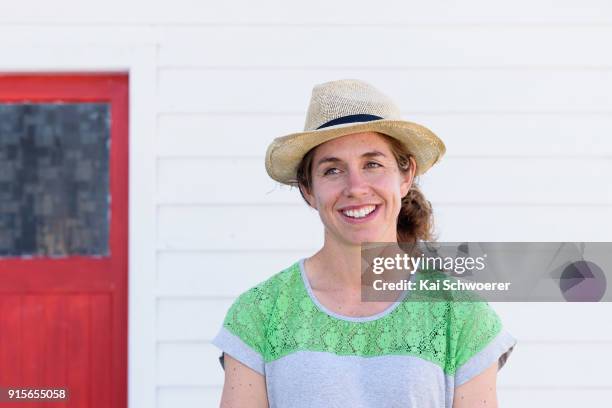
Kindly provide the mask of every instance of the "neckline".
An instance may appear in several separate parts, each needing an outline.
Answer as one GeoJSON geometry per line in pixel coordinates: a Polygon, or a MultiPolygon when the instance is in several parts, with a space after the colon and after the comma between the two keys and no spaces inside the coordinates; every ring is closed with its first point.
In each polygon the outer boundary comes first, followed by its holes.
{"type": "MultiPolygon", "coordinates": [[[[341,320],[353,322],[365,322],[377,320],[384,317],[394,311],[404,300],[408,293],[408,291],[404,291],[400,296],[398,300],[384,310],[373,315],[365,316],[348,316],[337,313],[329,309],[320,302],[314,294],[306,273],[304,264],[305,262],[305,258],[301,258],[298,263],[301,277],[305,288],[311,300],[320,311],[334,318],[341,320]]],[[[410,280],[412,281],[414,274],[411,274],[410,280]]]]}

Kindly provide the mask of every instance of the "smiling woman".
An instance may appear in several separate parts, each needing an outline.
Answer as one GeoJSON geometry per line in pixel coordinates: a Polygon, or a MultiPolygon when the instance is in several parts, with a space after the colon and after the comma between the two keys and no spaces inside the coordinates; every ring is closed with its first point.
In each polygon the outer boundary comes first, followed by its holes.
{"type": "MultiPolygon", "coordinates": [[[[433,214],[430,202],[426,200],[413,178],[412,184],[407,194],[402,194],[402,207],[397,219],[397,242],[414,242],[418,240],[427,241],[433,239],[433,214]]],[[[364,166],[370,169],[372,174],[382,174],[382,169],[401,172],[406,176],[414,177],[416,166],[414,158],[406,150],[399,140],[393,138],[377,132],[365,132],[360,134],[347,135],[340,138],[345,143],[349,143],[357,137],[375,139],[375,144],[386,146],[382,148],[387,154],[377,150],[363,153],[362,158],[365,162],[364,166]]],[[[313,180],[312,170],[314,153],[320,149],[312,148],[301,161],[296,172],[297,176],[297,183],[303,198],[309,203],[309,199],[305,195],[303,189],[310,193],[313,180]]],[[[349,207],[344,210],[346,215],[353,218],[361,218],[373,209],[378,210],[376,206],[363,209],[349,207]]],[[[322,166],[328,163],[337,163],[341,161],[337,158],[327,157],[317,161],[317,166],[322,166]]],[[[331,168],[324,170],[339,175],[341,170],[328,164],[326,165],[331,168]]],[[[323,149],[326,145],[328,150],[332,150],[333,146],[328,145],[333,142],[323,143],[323,149]]]]}
{"type": "Polygon", "coordinates": [[[433,302],[411,301],[406,292],[391,302],[364,302],[361,296],[361,246],[368,242],[414,242],[432,239],[433,214],[431,206],[415,185],[414,177],[425,172],[443,156],[446,147],[435,134],[423,126],[402,120],[398,109],[389,98],[368,83],[356,80],[340,80],[314,86],[304,131],[275,139],[267,150],[266,167],[269,175],[278,182],[296,186],[309,206],[317,211],[324,227],[324,245],[316,254],[299,261],[240,295],[228,311],[222,327],[213,341],[223,352],[221,361],[226,372],[221,407],[327,407],[331,406],[370,407],[496,407],[496,376],[516,344],[516,340],[504,329],[498,316],[486,302],[433,302]]]}

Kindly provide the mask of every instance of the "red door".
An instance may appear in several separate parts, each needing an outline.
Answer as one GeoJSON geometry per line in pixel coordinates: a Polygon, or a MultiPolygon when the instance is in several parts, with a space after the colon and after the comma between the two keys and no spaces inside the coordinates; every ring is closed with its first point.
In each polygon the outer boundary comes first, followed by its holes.
{"type": "Polygon", "coordinates": [[[0,406],[28,407],[33,406],[66,407],[127,407],[127,394],[128,134],[128,77],[122,74],[90,74],[0,75],[0,387],[2,391],[0,406]],[[64,389],[68,391],[68,401],[7,403],[8,389],[64,389]]]}

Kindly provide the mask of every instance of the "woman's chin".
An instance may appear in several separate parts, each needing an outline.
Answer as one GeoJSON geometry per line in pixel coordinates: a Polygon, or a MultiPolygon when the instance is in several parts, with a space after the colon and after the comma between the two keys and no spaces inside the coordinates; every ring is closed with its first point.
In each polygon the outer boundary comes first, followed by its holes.
{"type": "Polygon", "coordinates": [[[378,228],[363,228],[359,229],[345,228],[336,225],[332,228],[328,228],[326,233],[327,237],[332,239],[343,245],[355,246],[359,246],[365,243],[388,242],[392,242],[397,239],[393,236],[390,240],[388,236],[389,231],[378,228]]]}
{"type": "Polygon", "coordinates": [[[380,234],[354,234],[345,238],[347,241],[356,246],[366,243],[383,242],[387,242],[386,238],[380,234]]]}

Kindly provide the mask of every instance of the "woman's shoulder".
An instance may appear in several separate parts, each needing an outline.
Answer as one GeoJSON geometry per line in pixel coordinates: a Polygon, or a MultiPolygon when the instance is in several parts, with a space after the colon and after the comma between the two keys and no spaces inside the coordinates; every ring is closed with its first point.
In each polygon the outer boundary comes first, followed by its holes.
{"type": "Polygon", "coordinates": [[[296,275],[300,277],[299,268],[299,261],[287,267],[238,295],[226,313],[222,326],[212,343],[238,360],[260,373],[264,374],[264,358],[267,354],[267,331],[268,322],[283,295],[290,296],[287,292],[295,285],[296,275]]]}
{"type": "MultiPolygon", "coordinates": [[[[261,355],[265,353],[266,336],[268,323],[282,299],[291,299],[292,292],[296,290],[296,280],[300,277],[299,262],[293,264],[243,292],[237,297],[229,308],[224,319],[221,334],[217,336],[218,344],[222,344],[225,338],[229,337],[233,339],[237,338],[261,355]]],[[[226,340],[231,343],[235,340],[226,340]]]]}
{"type": "Polygon", "coordinates": [[[231,308],[239,308],[243,307],[248,308],[258,307],[263,313],[267,309],[273,306],[277,298],[291,291],[295,291],[297,286],[300,282],[301,277],[300,273],[299,260],[289,266],[276,273],[239,294],[235,300],[231,308]]]}

